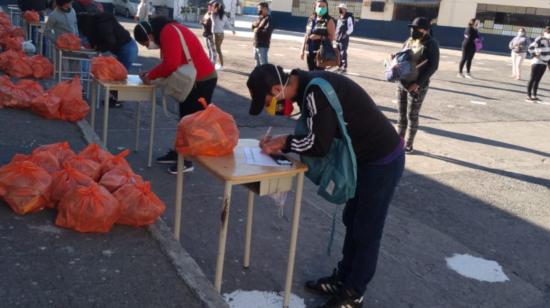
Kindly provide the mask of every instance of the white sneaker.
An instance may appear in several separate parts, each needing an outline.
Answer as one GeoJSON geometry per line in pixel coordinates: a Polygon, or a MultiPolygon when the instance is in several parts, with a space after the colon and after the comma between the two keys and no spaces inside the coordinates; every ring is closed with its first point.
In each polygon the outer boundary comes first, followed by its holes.
{"type": "Polygon", "coordinates": [[[462,73],[458,73],[457,76],[459,78],[465,78],[464,74],[462,73]]]}
{"type": "Polygon", "coordinates": [[[224,68],[222,65],[218,64],[216,64],[215,67],[216,70],[223,70],[224,68]]]}
{"type": "Polygon", "coordinates": [[[474,79],[472,75],[470,73],[466,73],[465,76],[465,78],[470,79],[474,79]]]}

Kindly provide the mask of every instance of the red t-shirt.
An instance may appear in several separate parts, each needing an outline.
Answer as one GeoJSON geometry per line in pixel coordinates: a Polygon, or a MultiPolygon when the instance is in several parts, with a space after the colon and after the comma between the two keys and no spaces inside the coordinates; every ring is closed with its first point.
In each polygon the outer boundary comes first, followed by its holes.
{"type": "Polygon", "coordinates": [[[215,72],[215,67],[210,61],[197,37],[186,27],[177,23],[169,23],[161,30],[160,37],[161,63],[151,70],[148,74],[150,80],[167,77],[175,71],[180,66],[188,63],[181,45],[179,35],[174,27],[175,26],[179,29],[182,34],[190,52],[192,61],[197,71],[196,79],[200,80],[215,72]]]}

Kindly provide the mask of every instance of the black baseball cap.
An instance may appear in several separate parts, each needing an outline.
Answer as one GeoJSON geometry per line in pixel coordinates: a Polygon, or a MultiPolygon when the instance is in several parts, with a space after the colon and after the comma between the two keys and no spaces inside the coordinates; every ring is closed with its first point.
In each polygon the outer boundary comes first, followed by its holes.
{"type": "Polygon", "coordinates": [[[430,29],[430,22],[427,18],[423,17],[418,17],[414,19],[411,24],[408,25],[408,27],[417,28],[428,30],[430,29]]]}
{"type": "Polygon", "coordinates": [[[277,70],[282,78],[282,82],[285,82],[285,74],[282,67],[271,64],[266,64],[255,67],[253,71],[249,75],[247,82],[247,86],[252,97],[251,105],[249,111],[249,115],[259,115],[264,108],[266,95],[270,94],[272,86],[280,83],[279,77],[277,74],[277,70]]]}

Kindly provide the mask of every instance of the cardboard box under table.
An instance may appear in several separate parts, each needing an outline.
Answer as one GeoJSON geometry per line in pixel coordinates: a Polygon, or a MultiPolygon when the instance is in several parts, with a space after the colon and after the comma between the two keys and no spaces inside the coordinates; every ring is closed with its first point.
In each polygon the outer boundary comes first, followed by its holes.
{"type": "MultiPolygon", "coordinates": [[[[187,157],[224,183],[225,188],[222,206],[222,215],[215,279],[215,286],[218,292],[222,291],[221,286],[230,208],[232,187],[236,185],[242,185],[248,189],[248,202],[244,258],[244,267],[248,269],[250,262],[250,253],[252,230],[254,194],[263,196],[279,192],[286,192],[292,189],[293,177],[297,178],[295,202],[293,211],[288,262],[285,285],[284,302],[283,306],[288,307],[290,298],[300,214],[304,175],[307,170],[307,166],[293,159],[293,166],[270,167],[247,164],[243,148],[258,147],[258,141],[251,139],[241,139],[235,149],[234,154],[221,157],[209,157],[203,156],[187,157]]],[[[179,240],[180,236],[183,193],[183,156],[178,154],[178,168],[175,211],[175,237],[179,240]]]]}
{"type": "Polygon", "coordinates": [[[150,167],[152,162],[152,155],[154,140],[156,109],[156,89],[154,85],[144,85],[138,75],[129,75],[126,81],[102,81],[95,79],[92,75],[92,95],[91,118],[90,120],[92,129],[95,129],[95,115],[98,96],[99,88],[103,87],[105,91],[104,98],[104,110],[102,140],[105,147],[107,148],[108,137],[109,107],[109,95],[110,91],[118,91],[118,101],[129,102],[137,102],[135,142],[135,150],[137,151],[139,147],[140,119],[141,115],[140,108],[140,103],[148,101],[151,105],[151,114],[150,135],[148,153],[148,167],[150,167]]]}

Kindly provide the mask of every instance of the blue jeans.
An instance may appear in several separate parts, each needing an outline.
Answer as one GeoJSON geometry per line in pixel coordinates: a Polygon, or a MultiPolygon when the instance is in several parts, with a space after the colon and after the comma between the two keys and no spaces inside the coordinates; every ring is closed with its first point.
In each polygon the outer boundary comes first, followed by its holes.
{"type": "Polygon", "coordinates": [[[343,215],[343,222],[346,227],[346,232],[343,250],[343,256],[338,265],[338,271],[345,288],[351,288],[361,295],[366,291],[367,285],[373,277],[376,269],[379,249],[388,208],[393,196],[394,191],[404,171],[405,156],[402,152],[396,159],[385,165],[366,165],[358,166],[357,175],[357,185],[355,197],[347,202],[343,215]]]}
{"type": "Polygon", "coordinates": [[[130,68],[135,61],[136,61],[138,53],[138,48],[136,42],[132,39],[131,41],[121,47],[116,54],[117,60],[123,64],[127,70],[130,70],[130,68]]]}
{"type": "Polygon", "coordinates": [[[256,66],[258,66],[269,63],[268,62],[268,52],[269,48],[261,47],[257,48],[254,48],[254,53],[256,62],[256,66]]]}

